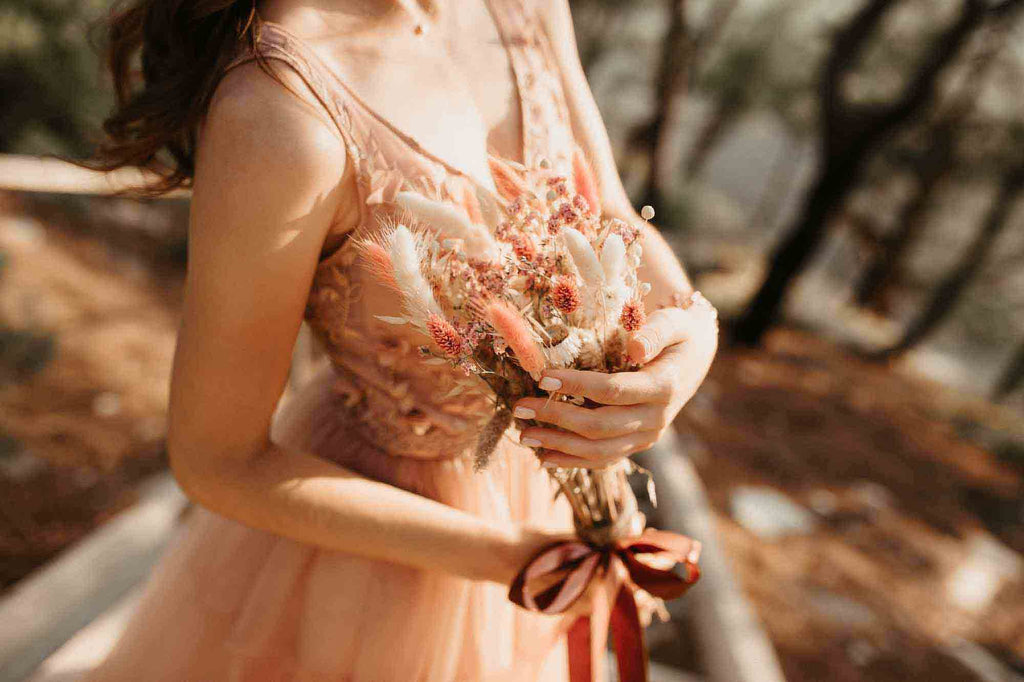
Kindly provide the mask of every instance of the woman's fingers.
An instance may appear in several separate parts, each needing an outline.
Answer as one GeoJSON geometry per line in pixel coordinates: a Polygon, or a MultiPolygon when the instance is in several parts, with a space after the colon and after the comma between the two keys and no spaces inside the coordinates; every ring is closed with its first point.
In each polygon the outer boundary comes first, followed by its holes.
{"type": "Polygon", "coordinates": [[[613,438],[593,440],[568,432],[538,427],[530,427],[521,433],[520,442],[528,446],[545,448],[539,455],[543,463],[562,466],[593,468],[600,468],[632,454],[649,448],[660,438],[660,431],[645,431],[613,438]]]}
{"type": "Polygon", "coordinates": [[[633,405],[645,403],[668,402],[672,392],[672,377],[653,372],[627,372],[607,373],[585,370],[560,369],[556,370],[545,370],[539,386],[544,390],[571,395],[583,396],[605,405],[633,405]]]}
{"type": "Polygon", "coordinates": [[[658,356],[666,347],[690,339],[694,314],[690,313],[694,308],[684,309],[673,306],[652,311],[648,316],[647,321],[638,331],[634,332],[627,345],[627,352],[631,360],[640,364],[645,364],[658,356]]]}
{"type": "Polygon", "coordinates": [[[632,406],[606,406],[594,408],[583,407],[567,402],[535,397],[520,399],[514,406],[513,415],[523,419],[534,419],[563,428],[590,439],[610,438],[644,431],[659,430],[669,422],[667,404],[654,403],[632,406]]]}

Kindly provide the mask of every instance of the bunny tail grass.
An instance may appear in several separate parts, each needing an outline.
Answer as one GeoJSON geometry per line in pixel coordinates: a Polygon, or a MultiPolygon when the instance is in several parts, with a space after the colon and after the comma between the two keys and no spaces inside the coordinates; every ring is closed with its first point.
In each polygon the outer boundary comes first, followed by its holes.
{"type": "Polygon", "coordinates": [[[483,307],[484,316],[490,324],[504,339],[513,352],[521,367],[535,379],[538,379],[546,364],[544,354],[540,346],[535,339],[528,323],[519,312],[509,303],[499,300],[487,302],[483,307]]]}
{"type": "Polygon", "coordinates": [[[497,410],[481,431],[478,439],[474,456],[474,470],[479,471],[485,469],[500,440],[512,422],[512,413],[506,406],[502,405],[497,410]]]}

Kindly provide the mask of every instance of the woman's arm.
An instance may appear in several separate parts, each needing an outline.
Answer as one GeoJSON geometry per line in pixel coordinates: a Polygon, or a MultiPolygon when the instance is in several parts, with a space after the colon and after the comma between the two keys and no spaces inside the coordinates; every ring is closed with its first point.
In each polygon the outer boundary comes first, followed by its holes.
{"type": "Polygon", "coordinates": [[[631,336],[628,349],[631,358],[643,366],[636,372],[607,373],[569,369],[545,370],[541,388],[588,398],[603,405],[591,408],[540,398],[524,398],[516,403],[515,416],[534,418],[560,428],[532,427],[522,430],[521,441],[544,448],[541,460],[559,466],[602,467],[653,445],[671,426],[678,412],[700,387],[717,350],[717,315],[709,304],[678,307],[694,291],[680,263],[656,229],[638,216],[631,205],[619,178],[607,133],[580,64],[567,0],[534,0],[553,47],[556,65],[560,72],[575,137],[595,171],[602,200],[602,212],[634,224],[641,229],[643,253],[639,276],[653,287],[644,301],[649,312],[646,324],[631,336]]]}
{"type": "Polygon", "coordinates": [[[652,284],[652,289],[645,302],[649,310],[672,303],[674,293],[686,298],[693,290],[685,271],[670,247],[655,227],[642,219],[634,209],[621,182],[606,129],[580,63],[572,20],[567,0],[534,0],[553,48],[555,58],[561,77],[575,138],[587,157],[597,177],[602,204],[602,211],[605,215],[617,217],[640,228],[642,237],[643,255],[640,271],[641,280],[652,284]]]}
{"type": "MultiPolygon", "coordinates": [[[[288,93],[251,63],[234,69],[221,83],[204,125],[198,150],[191,216],[187,282],[183,317],[174,359],[171,389],[168,446],[173,474],[190,497],[211,510],[252,527],[330,549],[507,584],[533,552],[552,538],[544,532],[495,524],[396,487],[371,480],[310,454],[273,443],[269,438],[271,418],[287,379],[291,355],[324,237],[338,212],[349,215],[344,203],[354,201],[345,188],[352,186],[344,145],[332,124],[312,105],[288,93]]],[[[294,73],[282,69],[285,80],[300,93],[305,87],[294,73]]]]}

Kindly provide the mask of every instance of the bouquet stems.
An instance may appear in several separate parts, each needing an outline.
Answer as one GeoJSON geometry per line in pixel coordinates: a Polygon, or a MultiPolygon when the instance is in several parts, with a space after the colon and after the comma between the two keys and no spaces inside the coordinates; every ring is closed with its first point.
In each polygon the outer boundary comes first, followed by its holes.
{"type": "Polygon", "coordinates": [[[559,467],[549,469],[549,474],[567,500],[573,512],[576,533],[581,539],[595,546],[606,546],[623,537],[638,535],[645,527],[645,517],[639,510],[637,500],[627,478],[633,466],[628,461],[600,469],[567,468],[559,467]]]}

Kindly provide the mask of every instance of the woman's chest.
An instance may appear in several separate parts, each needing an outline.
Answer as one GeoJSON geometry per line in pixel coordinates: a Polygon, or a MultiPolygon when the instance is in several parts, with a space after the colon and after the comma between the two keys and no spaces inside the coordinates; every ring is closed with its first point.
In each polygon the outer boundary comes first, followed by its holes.
{"type": "Polygon", "coordinates": [[[452,26],[427,30],[426,35],[380,36],[372,43],[357,41],[330,49],[326,57],[374,114],[450,165],[472,174],[479,179],[488,177],[486,154],[489,150],[503,157],[520,160],[523,154],[521,108],[518,85],[509,54],[494,24],[467,17],[452,26]],[[443,29],[445,35],[430,35],[443,29]]]}

